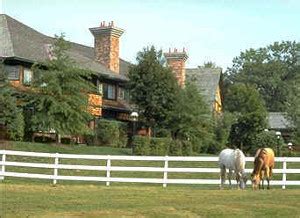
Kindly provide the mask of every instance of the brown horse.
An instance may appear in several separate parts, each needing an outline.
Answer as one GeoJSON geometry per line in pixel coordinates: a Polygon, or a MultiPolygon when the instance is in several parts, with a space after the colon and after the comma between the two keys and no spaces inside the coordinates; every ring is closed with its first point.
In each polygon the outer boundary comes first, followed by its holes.
{"type": "Polygon", "coordinates": [[[258,149],[256,153],[254,163],[254,167],[253,171],[251,175],[252,179],[252,185],[253,189],[257,189],[258,185],[261,190],[260,181],[262,181],[262,187],[264,190],[264,179],[265,175],[268,183],[267,189],[270,189],[270,180],[272,175],[272,171],[274,167],[274,151],[270,148],[261,148],[263,149],[258,149]]]}

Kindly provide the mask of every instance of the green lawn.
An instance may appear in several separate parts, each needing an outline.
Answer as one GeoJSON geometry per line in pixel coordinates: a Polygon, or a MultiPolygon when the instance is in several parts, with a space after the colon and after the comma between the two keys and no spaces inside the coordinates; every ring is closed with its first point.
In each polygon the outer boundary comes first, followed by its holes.
{"type": "Polygon", "coordinates": [[[127,217],[131,216],[136,217],[299,217],[300,211],[300,189],[282,190],[278,189],[261,191],[243,190],[221,190],[213,189],[209,190],[193,186],[163,188],[151,185],[134,187],[125,185],[107,187],[100,185],[60,185],[54,186],[42,184],[10,184],[4,183],[0,185],[1,196],[0,194],[0,217],[127,217]]]}

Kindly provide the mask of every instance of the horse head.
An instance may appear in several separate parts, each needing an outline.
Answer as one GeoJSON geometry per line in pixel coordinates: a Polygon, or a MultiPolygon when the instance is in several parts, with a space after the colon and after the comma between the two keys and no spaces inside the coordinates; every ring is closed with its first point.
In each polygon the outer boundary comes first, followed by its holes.
{"type": "Polygon", "coordinates": [[[239,179],[240,181],[239,187],[242,189],[245,189],[246,188],[246,184],[248,179],[246,174],[244,172],[242,173],[241,174],[239,179]]]}
{"type": "Polygon", "coordinates": [[[259,185],[260,181],[260,177],[259,174],[255,174],[253,173],[251,174],[252,188],[254,190],[256,190],[259,185]]]}

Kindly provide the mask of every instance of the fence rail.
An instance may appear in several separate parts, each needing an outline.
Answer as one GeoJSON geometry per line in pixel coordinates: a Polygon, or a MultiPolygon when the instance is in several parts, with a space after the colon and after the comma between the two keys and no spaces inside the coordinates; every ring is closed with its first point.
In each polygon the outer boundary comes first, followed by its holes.
{"type": "MultiPolygon", "coordinates": [[[[86,181],[105,182],[108,187],[111,182],[147,183],[163,184],[163,188],[170,184],[220,184],[220,179],[172,179],[168,178],[168,173],[219,173],[220,171],[216,164],[216,168],[174,167],[169,166],[170,162],[218,162],[218,157],[206,157],[156,156],[129,156],[107,155],[86,155],[70,154],[48,153],[29,152],[6,150],[0,150],[0,154],[2,158],[0,164],[1,168],[0,175],[0,180],[4,180],[5,177],[31,178],[52,180],[54,185],[60,180],[86,181]],[[117,172],[159,172],[163,173],[163,178],[130,178],[112,177],[111,172],[117,172]],[[163,163],[163,167],[143,167],[121,166],[113,166],[113,162],[117,160],[128,161],[155,161],[163,163]],[[59,175],[59,170],[77,170],[100,171],[106,171],[106,177],[96,176],[73,176],[59,175]],[[49,158],[53,159],[53,163],[36,163],[24,162],[8,161],[7,156],[15,156],[38,157],[49,158]],[[33,168],[53,169],[53,174],[46,174],[26,173],[6,171],[6,166],[33,168]],[[60,159],[75,159],[98,160],[102,160],[106,161],[106,165],[99,165],[101,166],[91,165],[59,164],[60,159]]],[[[282,180],[271,181],[271,185],[280,185],[284,190],[287,185],[300,185],[300,180],[287,180],[287,174],[300,174],[300,169],[287,169],[287,163],[300,163],[300,157],[277,157],[274,162],[282,162],[282,169],[275,169],[272,171],[276,174],[282,174],[282,180]]],[[[252,157],[247,157],[245,162],[253,162],[254,158],[252,157]]],[[[244,169],[248,173],[252,172],[252,169],[244,169]]]]}

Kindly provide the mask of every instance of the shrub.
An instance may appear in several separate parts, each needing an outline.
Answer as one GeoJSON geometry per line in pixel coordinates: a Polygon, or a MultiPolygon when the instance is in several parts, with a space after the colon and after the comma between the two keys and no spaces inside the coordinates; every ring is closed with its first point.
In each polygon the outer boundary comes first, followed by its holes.
{"type": "Polygon", "coordinates": [[[157,155],[161,156],[170,154],[169,149],[173,141],[172,142],[171,138],[151,138],[150,147],[150,154],[153,155],[157,155]]]}
{"type": "Polygon", "coordinates": [[[95,139],[96,137],[95,144],[98,145],[113,147],[125,147],[127,144],[128,139],[127,136],[127,125],[117,121],[113,121],[102,119],[97,123],[95,131],[95,139]]]}
{"type": "Polygon", "coordinates": [[[193,147],[193,143],[192,145],[191,141],[190,141],[184,140],[186,141],[181,141],[182,145],[182,155],[185,156],[190,156],[194,154],[193,147]]]}
{"type": "Polygon", "coordinates": [[[133,139],[134,154],[139,155],[150,155],[150,138],[148,137],[139,136],[135,136],[133,139]]]}
{"type": "Polygon", "coordinates": [[[177,156],[181,156],[184,154],[182,153],[183,147],[182,149],[183,145],[183,144],[181,140],[172,140],[172,144],[171,142],[169,149],[169,154],[172,155],[177,156]]]}

